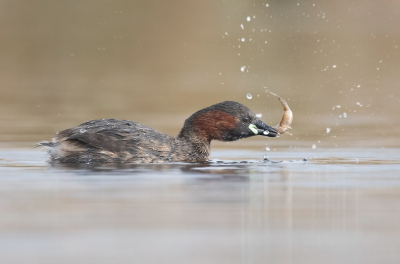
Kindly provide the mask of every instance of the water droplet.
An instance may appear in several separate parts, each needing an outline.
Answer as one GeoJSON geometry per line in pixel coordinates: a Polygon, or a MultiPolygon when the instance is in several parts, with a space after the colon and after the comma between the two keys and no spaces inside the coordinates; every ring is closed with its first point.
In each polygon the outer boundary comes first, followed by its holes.
{"type": "Polygon", "coordinates": [[[261,113],[257,113],[256,116],[257,118],[261,118],[262,116],[262,114],[261,113]]]}
{"type": "Polygon", "coordinates": [[[247,21],[250,21],[251,19],[251,17],[249,15],[247,18],[247,21]]]}
{"type": "Polygon", "coordinates": [[[241,25],[240,25],[243,30],[244,28],[243,24],[242,23],[241,25]]]}
{"type": "Polygon", "coordinates": [[[243,66],[240,68],[243,73],[246,68],[246,66],[243,66]]]}
{"type": "Polygon", "coordinates": [[[347,112],[343,113],[343,117],[346,118],[347,118],[347,113],[345,113],[347,112]]]}
{"type": "Polygon", "coordinates": [[[361,86],[362,85],[357,85],[357,88],[360,88],[361,86]]]}
{"type": "Polygon", "coordinates": [[[356,163],[358,164],[359,163],[359,159],[356,159],[356,163]]]}
{"type": "Polygon", "coordinates": [[[357,106],[358,104],[361,108],[363,105],[359,102],[357,102],[357,106]]]}
{"type": "Polygon", "coordinates": [[[245,40],[245,38],[241,38],[241,41],[244,42],[245,40]]]}
{"type": "Polygon", "coordinates": [[[314,143],[312,146],[312,149],[316,149],[316,145],[314,143]]]}
{"type": "Polygon", "coordinates": [[[297,3],[297,6],[301,5],[299,4],[301,3],[297,3]]]}
{"type": "Polygon", "coordinates": [[[87,130],[86,131],[83,127],[81,130],[80,128],[80,133],[84,133],[88,131],[87,130]]]}
{"type": "Polygon", "coordinates": [[[252,99],[252,96],[249,92],[246,97],[248,98],[246,99],[252,99]]]}
{"type": "Polygon", "coordinates": [[[338,66],[336,65],[331,66],[334,68],[335,68],[338,66]]]}
{"type": "Polygon", "coordinates": [[[326,129],[326,133],[330,133],[331,132],[331,128],[327,127],[326,129]]]}
{"type": "Polygon", "coordinates": [[[266,4],[266,7],[269,7],[269,4],[266,4]]]}
{"type": "Polygon", "coordinates": [[[269,133],[269,131],[264,131],[263,133],[264,135],[268,135],[269,133]]]}
{"type": "Polygon", "coordinates": [[[270,147],[267,146],[266,149],[268,151],[270,151],[270,147]]]}
{"type": "Polygon", "coordinates": [[[337,105],[336,108],[341,108],[341,105],[337,105]]]}

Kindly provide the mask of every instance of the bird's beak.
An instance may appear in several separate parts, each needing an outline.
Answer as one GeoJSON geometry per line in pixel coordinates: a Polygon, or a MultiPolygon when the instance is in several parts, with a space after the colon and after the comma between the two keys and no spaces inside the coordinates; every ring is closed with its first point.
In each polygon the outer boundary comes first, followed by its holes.
{"type": "Polygon", "coordinates": [[[279,136],[279,135],[278,131],[274,128],[265,124],[265,123],[260,120],[259,119],[255,125],[256,128],[258,133],[257,134],[257,135],[261,135],[271,137],[275,137],[279,136]]]}

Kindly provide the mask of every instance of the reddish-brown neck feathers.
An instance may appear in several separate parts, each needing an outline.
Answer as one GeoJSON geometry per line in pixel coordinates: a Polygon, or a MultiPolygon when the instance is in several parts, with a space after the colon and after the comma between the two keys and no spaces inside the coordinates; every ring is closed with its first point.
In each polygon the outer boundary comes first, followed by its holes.
{"type": "Polygon", "coordinates": [[[199,136],[208,141],[215,140],[223,140],[223,135],[226,131],[237,128],[237,122],[235,117],[228,114],[222,111],[216,110],[206,112],[199,115],[194,118],[193,123],[195,129],[199,136]]]}

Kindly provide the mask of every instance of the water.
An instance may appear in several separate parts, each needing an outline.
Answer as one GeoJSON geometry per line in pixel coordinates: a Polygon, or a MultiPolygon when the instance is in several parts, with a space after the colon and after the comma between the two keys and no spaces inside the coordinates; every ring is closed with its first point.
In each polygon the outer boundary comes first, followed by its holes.
{"type": "Polygon", "coordinates": [[[15,150],[0,151],[0,186],[1,204],[0,233],[1,263],[121,263],[133,260],[139,263],[189,263],[194,259],[199,263],[219,263],[223,260],[232,263],[265,263],[265,259],[275,263],[376,263],[376,259],[394,264],[398,259],[400,216],[400,154],[398,150],[383,149],[378,152],[374,149],[328,149],[310,154],[306,149],[274,153],[263,162],[263,152],[243,150],[228,150],[216,148],[212,153],[213,161],[205,164],[182,164],[100,165],[93,164],[69,165],[50,165],[45,162],[45,153],[37,151],[15,150]],[[303,162],[305,156],[312,158],[303,162]]]}
{"type": "Polygon", "coordinates": [[[247,99],[252,99],[252,95],[249,93],[246,95],[247,99]]]}

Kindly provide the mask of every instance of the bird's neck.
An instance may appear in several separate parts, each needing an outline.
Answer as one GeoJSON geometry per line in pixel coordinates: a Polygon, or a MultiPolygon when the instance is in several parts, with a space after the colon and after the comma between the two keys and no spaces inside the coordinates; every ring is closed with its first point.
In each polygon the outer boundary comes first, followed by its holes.
{"type": "Polygon", "coordinates": [[[209,160],[210,146],[210,140],[198,134],[198,133],[193,127],[189,126],[188,127],[185,121],[185,125],[180,132],[176,139],[176,144],[182,148],[183,152],[187,154],[188,161],[193,162],[200,162],[209,160]]]}

